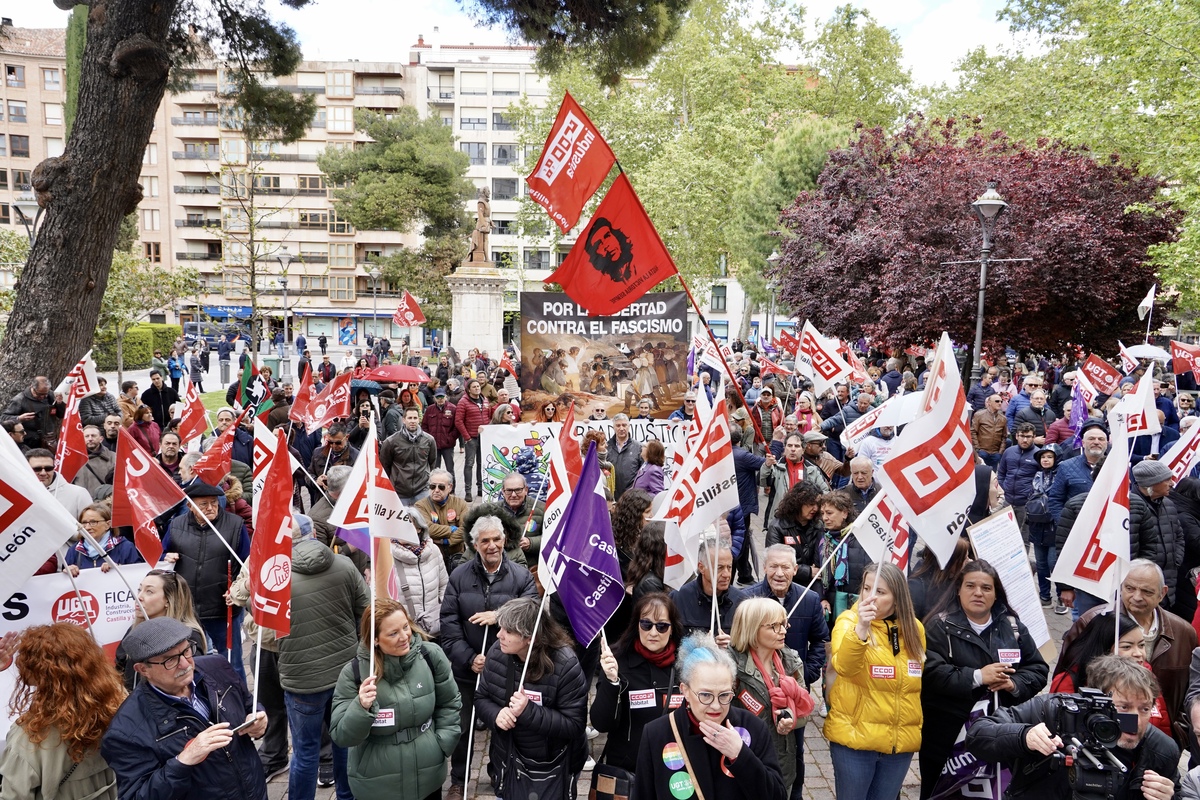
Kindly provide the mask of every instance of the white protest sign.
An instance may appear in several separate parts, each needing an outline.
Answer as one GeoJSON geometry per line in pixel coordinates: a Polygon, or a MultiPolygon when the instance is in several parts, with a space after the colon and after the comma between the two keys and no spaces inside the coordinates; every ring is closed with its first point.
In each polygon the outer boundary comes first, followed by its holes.
{"type": "Polygon", "coordinates": [[[1039,648],[1051,640],[1041,603],[1038,588],[1028,560],[1027,552],[1012,508],[1007,506],[967,529],[977,557],[990,563],[996,570],[1007,596],[1009,606],[1026,626],[1039,648]]]}

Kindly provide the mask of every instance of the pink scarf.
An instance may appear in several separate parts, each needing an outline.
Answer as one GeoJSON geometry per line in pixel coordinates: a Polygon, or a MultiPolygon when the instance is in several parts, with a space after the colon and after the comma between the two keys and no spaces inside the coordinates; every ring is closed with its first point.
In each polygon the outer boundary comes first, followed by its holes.
{"type": "Polygon", "coordinates": [[[768,690],[770,700],[773,711],[788,709],[794,720],[809,716],[812,708],[811,699],[805,702],[804,691],[793,677],[786,674],[778,651],[773,652],[773,665],[779,678],[777,686],[771,679],[769,673],[755,651],[751,649],[750,654],[768,690]],[[809,709],[801,714],[803,708],[809,709]]]}

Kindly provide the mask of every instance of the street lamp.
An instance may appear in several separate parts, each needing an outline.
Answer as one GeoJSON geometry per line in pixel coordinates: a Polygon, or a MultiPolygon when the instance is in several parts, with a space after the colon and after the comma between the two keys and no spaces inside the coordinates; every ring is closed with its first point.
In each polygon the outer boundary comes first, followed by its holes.
{"type": "Polygon", "coordinates": [[[980,275],[973,361],[970,379],[973,384],[978,384],[981,376],[981,351],[988,261],[992,246],[992,239],[996,217],[1009,206],[996,191],[996,181],[989,181],[985,192],[979,196],[975,202],[971,204],[981,225],[982,233],[982,244],[980,264],[980,275]]]}
{"type": "Polygon", "coordinates": [[[373,312],[373,323],[372,327],[374,337],[379,338],[377,319],[377,296],[379,280],[381,276],[381,272],[378,268],[374,268],[368,273],[372,280],[373,312]]]}
{"type": "Polygon", "coordinates": [[[20,221],[26,229],[31,248],[34,243],[39,220],[43,209],[33,200],[24,199],[13,202],[13,207],[20,221]]]}
{"type": "MultiPolygon", "coordinates": [[[[767,329],[766,336],[768,340],[774,340],[774,322],[775,314],[776,294],[780,284],[776,280],[772,280],[768,282],[766,287],[770,294],[770,306],[767,321],[767,329]]],[[[781,259],[781,256],[776,248],[766,259],[771,273],[775,274],[776,270],[781,259]]]]}
{"type": "Polygon", "coordinates": [[[283,246],[277,255],[277,259],[280,265],[281,272],[278,282],[282,290],[283,333],[284,337],[283,353],[281,355],[281,376],[286,376],[290,374],[290,360],[286,358],[287,349],[289,338],[289,318],[287,298],[288,281],[287,273],[294,256],[283,246]]]}

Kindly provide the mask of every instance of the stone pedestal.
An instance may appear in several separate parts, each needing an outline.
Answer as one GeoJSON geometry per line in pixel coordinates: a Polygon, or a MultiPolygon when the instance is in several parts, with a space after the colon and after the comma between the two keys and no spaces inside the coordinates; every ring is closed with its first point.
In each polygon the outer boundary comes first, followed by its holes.
{"type": "Polygon", "coordinates": [[[492,358],[498,359],[503,349],[504,293],[509,281],[502,275],[493,262],[464,262],[454,273],[446,277],[452,296],[452,326],[447,344],[452,345],[463,358],[471,348],[487,351],[492,358]]]}

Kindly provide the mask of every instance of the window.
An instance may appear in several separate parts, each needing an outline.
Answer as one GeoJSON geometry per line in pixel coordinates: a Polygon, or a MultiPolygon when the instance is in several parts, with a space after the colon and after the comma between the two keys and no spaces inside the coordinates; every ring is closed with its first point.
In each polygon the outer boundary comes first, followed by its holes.
{"type": "Polygon", "coordinates": [[[31,170],[12,170],[12,189],[18,191],[31,191],[31,170]]]}
{"type": "Polygon", "coordinates": [[[157,155],[157,143],[148,143],[145,152],[144,150],[143,163],[145,165],[157,165],[158,160],[157,155]]]}
{"type": "Polygon", "coordinates": [[[53,103],[43,103],[45,123],[48,125],[62,125],[63,108],[61,104],[53,103]]]}
{"type": "Polygon", "coordinates": [[[495,96],[516,96],[520,94],[520,77],[519,73],[511,73],[497,72],[492,74],[493,90],[492,94],[495,96]]]}
{"type": "Polygon", "coordinates": [[[0,169],[0,189],[8,189],[8,175],[7,170],[0,169]]]}
{"type": "MultiPolygon", "coordinates": [[[[246,232],[249,227],[249,220],[248,215],[245,209],[237,208],[225,210],[224,221],[224,226],[226,231],[246,232]]],[[[229,249],[233,250],[236,248],[232,247],[229,249]]]]}
{"type": "Polygon", "coordinates": [[[161,263],[161,244],[157,242],[143,242],[144,252],[144,256],[150,263],[161,263]]]}
{"type": "Polygon", "coordinates": [[[515,261],[515,253],[508,251],[493,251],[491,255],[492,261],[500,268],[513,268],[515,261]]]}
{"type": "Polygon", "coordinates": [[[513,122],[511,121],[502,113],[494,112],[492,116],[492,124],[493,130],[500,131],[511,131],[515,129],[513,122]]]}
{"type": "Polygon", "coordinates": [[[23,102],[9,100],[8,105],[8,110],[9,118],[10,122],[23,123],[27,122],[27,105],[23,102]]]}
{"type": "Polygon", "coordinates": [[[512,235],[516,233],[516,226],[512,220],[497,220],[493,219],[492,234],[497,235],[512,235]]]}
{"type": "Polygon", "coordinates": [[[710,311],[715,312],[725,312],[727,309],[727,287],[723,285],[713,285],[711,288],[710,307],[710,311]]]}
{"type": "Polygon", "coordinates": [[[517,157],[517,146],[513,144],[495,144],[493,147],[493,164],[497,166],[507,166],[516,163],[517,157]]]}
{"type": "Polygon", "coordinates": [[[323,195],[327,189],[323,175],[300,175],[298,178],[298,193],[304,195],[323,195]]]}
{"type": "Polygon", "coordinates": [[[299,211],[299,228],[304,229],[319,229],[323,230],[327,228],[329,220],[329,216],[327,212],[309,211],[299,211]]]}
{"type": "Polygon", "coordinates": [[[241,172],[235,172],[231,170],[226,170],[223,172],[224,178],[222,185],[222,196],[228,198],[244,198],[248,196],[248,174],[241,172]]]}
{"type": "Polygon", "coordinates": [[[354,96],[353,81],[353,72],[340,71],[338,72],[328,72],[326,75],[326,93],[327,97],[344,97],[349,98],[354,96]]]}
{"type": "Polygon", "coordinates": [[[63,155],[64,151],[64,139],[56,137],[44,138],[45,153],[46,157],[55,157],[63,155]]]}
{"type": "Polygon", "coordinates": [[[331,276],[329,284],[329,300],[340,300],[353,301],[355,298],[355,276],[331,276]]]}
{"type": "Polygon", "coordinates": [[[550,255],[548,250],[526,250],[524,254],[525,256],[525,269],[550,269],[550,255]]]}
{"type": "Polygon", "coordinates": [[[337,212],[330,212],[329,217],[328,233],[333,234],[354,234],[353,226],[347,221],[338,217],[337,212]]]}
{"type": "Polygon", "coordinates": [[[330,267],[335,267],[352,268],[354,265],[354,245],[351,243],[331,243],[328,247],[328,263],[330,267]]]}
{"type": "Polygon", "coordinates": [[[142,209],[142,228],[146,231],[158,231],[161,227],[161,212],[157,209],[142,209]]]}
{"type": "Polygon", "coordinates": [[[318,291],[327,292],[328,288],[328,277],[324,276],[301,276],[300,285],[301,292],[318,291]]]}
{"type": "Polygon", "coordinates": [[[468,130],[487,131],[487,124],[486,109],[476,108],[462,108],[460,111],[460,128],[463,130],[468,130]]]}
{"type": "Polygon", "coordinates": [[[58,68],[43,68],[42,71],[44,91],[61,91],[61,74],[58,68]]]}
{"type": "Polygon", "coordinates": [[[354,119],[352,106],[331,106],[327,108],[327,120],[326,127],[327,131],[335,133],[354,133],[354,119]]]}
{"type": "Polygon", "coordinates": [[[445,115],[440,118],[441,122],[444,127],[453,127],[453,120],[452,116],[445,115]]]}
{"type": "Polygon", "coordinates": [[[7,140],[2,136],[0,136],[0,157],[7,156],[7,140]]]}
{"type": "Polygon", "coordinates": [[[218,241],[219,242],[206,242],[206,253],[211,260],[219,260],[222,256],[222,243],[218,241]]]}
{"type": "Polygon", "coordinates": [[[460,142],[460,150],[468,155],[471,165],[482,165],[486,164],[486,144],[473,142],[460,142]]]}
{"type": "Polygon", "coordinates": [[[729,323],[725,321],[715,321],[709,320],[710,329],[715,337],[723,341],[727,341],[729,336],[729,323]]]}
{"type": "Polygon", "coordinates": [[[280,176],[276,175],[256,175],[253,179],[254,191],[261,193],[280,193],[280,176]]]}
{"type": "Polygon", "coordinates": [[[10,208],[7,203],[0,203],[0,224],[6,225],[11,223],[11,217],[10,208]]]}
{"type": "Polygon", "coordinates": [[[226,298],[240,298],[249,297],[247,276],[243,272],[236,270],[226,270],[222,272],[224,280],[224,294],[226,298]]]}
{"type": "Polygon", "coordinates": [[[21,65],[5,65],[6,85],[10,88],[25,88],[25,67],[21,65]]]}
{"type": "Polygon", "coordinates": [[[461,95],[487,95],[487,77],[486,73],[480,72],[463,72],[460,77],[461,95]]]}
{"type": "Polygon", "coordinates": [[[270,158],[279,154],[279,142],[271,141],[257,141],[252,143],[251,152],[256,156],[262,158],[270,158]]]}
{"type": "Polygon", "coordinates": [[[517,178],[498,178],[492,180],[492,200],[512,200],[519,198],[517,178]]]}
{"type": "Polygon", "coordinates": [[[158,197],[160,188],[159,177],[155,176],[141,176],[139,181],[143,189],[143,196],[151,198],[158,197]]]}
{"type": "Polygon", "coordinates": [[[239,138],[227,138],[221,140],[221,155],[223,163],[238,164],[245,163],[246,157],[245,141],[239,138]]]}

